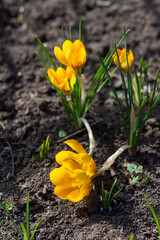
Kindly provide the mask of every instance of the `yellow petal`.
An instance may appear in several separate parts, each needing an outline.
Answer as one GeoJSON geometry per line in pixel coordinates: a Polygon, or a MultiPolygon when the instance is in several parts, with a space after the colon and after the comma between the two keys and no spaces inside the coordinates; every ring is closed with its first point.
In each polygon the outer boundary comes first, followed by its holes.
{"type": "Polygon", "coordinates": [[[64,53],[63,52],[60,48],[56,46],[54,49],[54,53],[56,58],[63,64],[67,66],[69,66],[70,65],[67,60],[64,53]]]}
{"type": "Polygon", "coordinates": [[[59,85],[60,85],[60,79],[58,75],[57,76],[57,71],[56,73],[53,69],[49,68],[48,70],[48,74],[49,78],[51,81],[57,88],[61,89],[59,85]]]}
{"type": "Polygon", "coordinates": [[[57,78],[58,77],[56,73],[53,69],[49,68],[48,71],[48,75],[51,81],[53,78],[57,78]]]}
{"type": "Polygon", "coordinates": [[[79,51],[81,48],[85,50],[85,47],[82,41],[81,40],[77,40],[75,41],[74,42],[74,46],[76,47],[76,51],[79,51]]]}
{"type": "Polygon", "coordinates": [[[75,178],[77,182],[77,187],[72,191],[70,193],[67,197],[67,199],[73,202],[77,202],[81,200],[86,196],[89,194],[92,189],[93,185],[90,178],[88,177],[84,171],[80,170],[75,170],[75,178]]]}
{"type": "Polygon", "coordinates": [[[58,70],[56,72],[58,75],[62,80],[60,81],[64,81],[63,80],[66,76],[66,72],[64,68],[60,67],[56,69],[58,70]]]}
{"type": "Polygon", "coordinates": [[[76,153],[69,151],[62,151],[58,153],[55,158],[57,163],[61,165],[62,165],[62,162],[69,159],[75,160],[79,157],[78,156],[76,153]]]}
{"type": "Polygon", "coordinates": [[[75,160],[67,159],[69,160],[65,160],[62,162],[62,166],[65,167],[65,168],[73,173],[74,173],[74,170],[79,169],[81,169],[82,171],[81,165],[80,167],[80,163],[79,165],[75,160]]]}
{"type": "Polygon", "coordinates": [[[71,192],[75,189],[71,187],[69,188],[64,188],[60,186],[56,186],[54,190],[55,195],[62,199],[68,199],[68,196],[70,193],[71,192]]]}
{"type": "MultiPolygon", "coordinates": [[[[115,65],[118,66],[118,60],[116,52],[115,52],[113,56],[115,65]]],[[[117,48],[117,51],[119,58],[120,61],[121,50],[122,49],[117,48]]]]}
{"type": "Polygon", "coordinates": [[[89,177],[91,177],[95,175],[96,169],[96,164],[92,157],[88,154],[86,153],[78,153],[78,157],[79,156],[81,160],[80,163],[82,164],[82,168],[86,173],[89,177]]]}
{"type": "Polygon", "coordinates": [[[73,43],[69,40],[67,40],[63,43],[62,48],[62,50],[66,56],[67,51],[70,50],[73,52],[74,51],[74,47],[73,43]]]}
{"type": "Polygon", "coordinates": [[[134,60],[134,56],[132,50],[129,50],[128,57],[128,61],[130,66],[134,60]]]}
{"type": "Polygon", "coordinates": [[[73,139],[71,139],[64,142],[74,150],[77,152],[84,152],[85,154],[85,151],[82,145],[77,141],[73,139]]]}
{"type": "MultiPolygon", "coordinates": [[[[55,169],[50,172],[50,178],[51,182],[55,185],[62,185],[64,184],[64,180],[65,180],[65,184],[69,183],[69,184],[71,183],[72,179],[73,177],[74,179],[74,175],[64,167],[63,166],[59,168],[57,168],[55,169]]],[[[69,185],[69,187],[70,186],[72,185],[69,185]]],[[[66,186],[68,187],[68,185],[66,186]]]]}
{"type": "Polygon", "coordinates": [[[81,195],[80,189],[76,189],[72,191],[67,195],[67,199],[72,202],[77,202],[81,201],[84,197],[82,193],[81,195]]]}
{"type": "Polygon", "coordinates": [[[75,72],[73,68],[69,66],[66,68],[67,76],[68,74],[69,78],[73,75],[75,76],[75,72]]]}
{"type": "Polygon", "coordinates": [[[72,66],[76,65],[75,64],[75,58],[76,56],[74,52],[69,49],[67,50],[65,55],[67,60],[70,64],[72,66]]]}

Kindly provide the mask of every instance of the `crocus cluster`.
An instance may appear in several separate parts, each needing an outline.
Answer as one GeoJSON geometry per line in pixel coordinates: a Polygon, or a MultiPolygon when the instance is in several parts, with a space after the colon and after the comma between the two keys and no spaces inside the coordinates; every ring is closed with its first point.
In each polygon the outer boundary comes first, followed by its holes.
{"type": "Polygon", "coordinates": [[[78,141],[71,139],[72,140],[67,140],[65,143],[72,148],[75,152],[69,151],[62,151],[57,154],[55,158],[57,163],[62,166],[59,168],[57,168],[51,171],[50,175],[50,179],[53,184],[56,185],[54,192],[59,198],[69,200],[73,202],[77,202],[81,200],[86,196],[89,194],[92,189],[93,186],[92,179],[94,177],[96,170],[96,165],[94,161],[90,155],[86,153],[86,152],[83,147],[78,141]]]}
{"type": "Polygon", "coordinates": [[[70,87],[68,81],[70,81],[70,82],[72,89],[76,81],[76,78],[75,71],[79,72],[85,63],[86,61],[86,52],[85,47],[81,40],[78,40],[74,41],[74,43],[69,40],[66,40],[63,44],[61,50],[57,45],[54,49],[54,52],[55,56],[63,65],[67,66],[66,71],[65,69],[61,67],[57,68],[57,70],[56,71],[50,68],[48,70],[48,75],[52,83],[59,89],[67,95],[71,94],[70,93],[70,87]]]}

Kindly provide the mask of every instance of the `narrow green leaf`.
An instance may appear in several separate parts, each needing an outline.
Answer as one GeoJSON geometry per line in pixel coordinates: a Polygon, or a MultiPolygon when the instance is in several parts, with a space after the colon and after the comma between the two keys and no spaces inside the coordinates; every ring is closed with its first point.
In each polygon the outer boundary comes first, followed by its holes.
{"type": "Polygon", "coordinates": [[[62,26],[62,31],[64,39],[67,40],[65,32],[64,26],[62,26]]]}
{"type": "Polygon", "coordinates": [[[17,224],[15,222],[8,211],[5,209],[5,206],[1,203],[0,206],[4,210],[5,213],[9,218],[11,220],[12,223],[15,228],[20,236],[21,238],[23,240],[23,236],[19,228],[18,228],[17,224]],[[2,207],[3,207],[3,208],[2,207]]]}
{"type": "Polygon", "coordinates": [[[136,116],[133,128],[132,135],[132,139],[131,144],[132,142],[132,148],[137,148],[138,145],[137,144],[136,132],[137,130],[139,119],[144,106],[146,102],[147,98],[145,97],[137,113],[137,116],[136,116]]]}
{"type": "Polygon", "coordinates": [[[117,102],[120,110],[124,125],[126,131],[126,135],[127,135],[129,141],[129,136],[128,129],[125,117],[123,108],[122,107],[121,103],[119,99],[116,91],[112,80],[107,70],[101,57],[98,51],[97,53],[98,55],[103,68],[105,73],[106,74],[109,81],[112,87],[114,93],[116,97],[117,102]]]}
{"type": "Polygon", "coordinates": [[[157,91],[157,82],[158,78],[159,70],[157,70],[155,79],[154,84],[154,86],[153,90],[150,104],[152,105],[155,100],[157,91]]]}
{"type": "Polygon", "coordinates": [[[42,59],[37,51],[36,52],[36,53],[43,65],[48,72],[48,68],[49,68],[42,59]]]}
{"type": "Polygon", "coordinates": [[[73,42],[72,33],[71,26],[69,29],[70,39],[70,41],[73,42]]]}
{"type": "MultiPolygon", "coordinates": [[[[0,221],[0,225],[6,229],[12,236],[14,239],[19,240],[13,232],[12,234],[12,232],[8,227],[3,224],[4,223],[0,221]]],[[[23,239],[22,238],[22,240],[23,240],[23,239]]]]}
{"type": "Polygon", "coordinates": [[[116,178],[113,183],[111,188],[109,192],[108,199],[108,206],[109,208],[112,200],[112,196],[111,198],[113,190],[117,181],[117,178],[116,178]]]}
{"type": "Polygon", "coordinates": [[[29,240],[27,233],[27,231],[23,223],[21,221],[20,225],[24,234],[25,240],[29,240]]]}
{"type": "Polygon", "coordinates": [[[83,41],[82,40],[82,25],[80,20],[79,25],[79,40],[83,41]]]}
{"type": "Polygon", "coordinates": [[[131,235],[130,234],[129,240],[133,240],[134,238],[134,234],[132,232],[131,235]]]}
{"type": "Polygon", "coordinates": [[[27,196],[26,209],[26,228],[28,240],[29,240],[30,236],[29,235],[30,230],[29,225],[29,195],[27,192],[27,196]]]}
{"type": "Polygon", "coordinates": [[[157,216],[150,203],[146,196],[144,195],[146,201],[149,207],[154,219],[158,229],[158,233],[160,237],[160,223],[157,216]]]}
{"type": "Polygon", "coordinates": [[[104,182],[102,180],[101,187],[101,193],[102,201],[104,201],[105,195],[104,186],[104,182]]]}
{"type": "Polygon", "coordinates": [[[152,105],[147,113],[144,118],[142,123],[140,127],[140,129],[137,136],[136,141],[135,147],[137,147],[139,142],[142,131],[146,122],[150,115],[152,111],[156,106],[159,102],[160,100],[160,96],[159,96],[152,105]]]}
{"type": "Polygon", "coordinates": [[[51,64],[54,68],[55,71],[57,69],[55,64],[52,59],[47,50],[41,41],[38,37],[37,35],[36,38],[42,49],[47,59],[51,64]]]}
{"type": "Polygon", "coordinates": [[[43,217],[37,224],[34,229],[32,233],[31,240],[33,240],[35,233],[38,227],[44,219],[43,217]]]}
{"type": "Polygon", "coordinates": [[[129,68],[128,58],[127,43],[126,32],[125,27],[123,27],[124,31],[124,40],[126,52],[127,67],[127,77],[128,87],[128,91],[130,103],[129,107],[130,105],[130,110],[131,112],[131,108],[133,104],[132,97],[132,91],[131,82],[131,78],[129,68]]]}
{"type": "Polygon", "coordinates": [[[125,99],[127,107],[128,118],[128,122],[129,122],[130,116],[130,109],[131,109],[128,102],[127,90],[125,81],[123,71],[121,67],[121,62],[120,64],[119,56],[117,50],[117,48],[115,43],[114,41],[115,49],[116,53],[119,67],[121,76],[123,89],[124,89],[125,99]]]}

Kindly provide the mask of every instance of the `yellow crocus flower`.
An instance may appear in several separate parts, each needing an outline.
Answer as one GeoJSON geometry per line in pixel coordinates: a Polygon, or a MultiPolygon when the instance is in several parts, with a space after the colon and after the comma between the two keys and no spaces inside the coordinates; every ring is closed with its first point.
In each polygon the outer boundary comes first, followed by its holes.
{"type": "Polygon", "coordinates": [[[54,52],[57,59],[63,64],[67,66],[71,66],[72,67],[77,71],[78,71],[82,68],[86,61],[86,52],[84,44],[80,40],[76,40],[73,44],[70,40],[66,40],[63,44],[62,46],[62,50],[58,47],[57,46],[54,48],[54,52]]]}
{"type": "Polygon", "coordinates": [[[86,153],[83,147],[78,141],[71,139],[72,140],[67,140],[65,143],[71,147],[71,148],[78,153],[76,153],[69,151],[63,151],[57,154],[55,160],[56,158],[57,163],[61,165],[62,166],[51,171],[50,175],[50,179],[52,183],[56,186],[54,190],[55,195],[62,199],[68,199],[68,200],[73,202],[77,202],[81,200],[86,196],[89,194],[92,189],[93,185],[91,178],[95,175],[96,169],[96,165],[94,161],[90,155],[86,153]]]}
{"type": "Polygon", "coordinates": [[[67,67],[66,70],[61,67],[58,67],[56,71],[50,68],[48,70],[48,74],[49,78],[54,85],[63,92],[67,95],[71,94],[70,93],[70,89],[68,81],[69,78],[72,89],[73,87],[76,82],[76,77],[74,69],[70,67],[67,67]]]}
{"type": "MultiPolygon", "coordinates": [[[[118,48],[117,49],[118,54],[119,58],[119,62],[120,60],[122,70],[126,73],[127,71],[127,60],[125,59],[126,57],[126,50],[124,47],[122,50],[118,48]]],[[[128,59],[129,71],[131,71],[131,67],[132,63],[134,60],[134,56],[132,50],[129,50],[127,54],[128,54],[128,59]]],[[[115,65],[118,66],[118,61],[117,56],[115,51],[115,54],[113,56],[115,65]]]]}

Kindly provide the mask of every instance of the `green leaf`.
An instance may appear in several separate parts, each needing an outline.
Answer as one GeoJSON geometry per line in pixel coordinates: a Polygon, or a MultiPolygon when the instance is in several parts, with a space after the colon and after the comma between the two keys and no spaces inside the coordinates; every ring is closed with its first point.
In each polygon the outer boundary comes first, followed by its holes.
{"type": "Polygon", "coordinates": [[[49,54],[47,50],[41,41],[38,37],[37,35],[36,38],[40,45],[47,59],[54,68],[55,71],[57,69],[55,64],[52,59],[52,58],[49,54]]]}
{"type": "Polygon", "coordinates": [[[32,233],[31,240],[33,240],[35,233],[37,229],[40,224],[44,219],[42,218],[37,224],[34,229],[32,233]]]}
{"type": "Polygon", "coordinates": [[[29,234],[30,230],[29,221],[29,194],[27,194],[27,198],[26,207],[26,228],[28,240],[29,240],[29,236],[30,238],[29,234]]]}
{"type": "Polygon", "coordinates": [[[132,181],[132,185],[136,185],[139,179],[138,176],[137,177],[133,177],[132,181]]]}
{"type": "Polygon", "coordinates": [[[131,235],[130,234],[129,240],[133,240],[134,238],[134,234],[132,232],[131,235]]]}
{"type": "MultiPolygon", "coordinates": [[[[12,233],[12,232],[8,227],[3,224],[4,223],[0,221],[0,225],[6,229],[11,235],[14,239],[19,240],[16,236],[16,235],[12,233]]],[[[22,238],[22,240],[23,240],[23,239],[22,238]]]]}
{"type": "Polygon", "coordinates": [[[65,32],[64,26],[62,26],[62,31],[64,39],[67,40],[65,32]]]}
{"type": "Polygon", "coordinates": [[[149,180],[147,177],[144,177],[142,180],[143,184],[148,184],[149,180]]]}
{"type": "Polygon", "coordinates": [[[34,163],[36,159],[35,156],[31,156],[33,157],[28,159],[29,163],[34,163]]]}
{"type": "Polygon", "coordinates": [[[143,166],[138,166],[138,168],[134,171],[137,173],[142,173],[143,171],[143,166]]]}
{"type": "Polygon", "coordinates": [[[21,221],[20,225],[24,234],[25,240],[29,240],[27,233],[27,231],[23,223],[21,221]]]}
{"type": "Polygon", "coordinates": [[[81,20],[79,23],[79,40],[83,41],[82,40],[82,29],[81,20]]]}
{"type": "Polygon", "coordinates": [[[60,130],[58,134],[60,138],[61,137],[65,137],[67,135],[66,131],[62,130],[60,130]]]}
{"type": "Polygon", "coordinates": [[[130,164],[127,166],[127,170],[130,172],[135,172],[135,171],[137,167],[137,165],[135,164],[130,164]]]}
{"type": "Polygon", "coordinates": [[[158,229],[158,233],[160,237],[160,223],[157,216],[150,203],[146,196],[144,195],[146,201],[149,207],[154,219],[158,229]]]}

